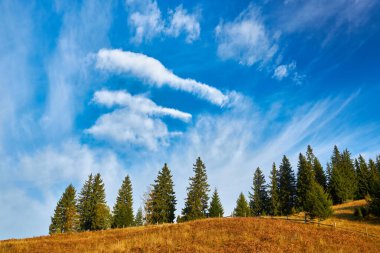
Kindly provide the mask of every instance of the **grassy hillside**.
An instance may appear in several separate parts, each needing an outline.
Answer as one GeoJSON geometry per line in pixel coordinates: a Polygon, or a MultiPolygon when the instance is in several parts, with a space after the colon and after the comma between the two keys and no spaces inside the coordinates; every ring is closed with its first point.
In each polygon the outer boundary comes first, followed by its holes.
{"type": "MultiPolygon", "coordinates": [[[[380,239],[367,237],[360,234],[327,227],[294,223],[288,221],[254,218],[223,218],[221,219],[210,219],[178,224],[151,226],[103,231],[41,237],[21,240],[10,240],[0,242],[0,252],[4,253],[11,252],[47,253],[54,252],[144,252],[380,252],[380,239]]],[[[352,215],[352,207],[363,204],[359,202],[335,207],[336,215],[325,223],[337,222],[361,230],[368,226],[376,233],[380,232],[378,221],[374,220],[367,222],[355,221],[352,215]]]]}

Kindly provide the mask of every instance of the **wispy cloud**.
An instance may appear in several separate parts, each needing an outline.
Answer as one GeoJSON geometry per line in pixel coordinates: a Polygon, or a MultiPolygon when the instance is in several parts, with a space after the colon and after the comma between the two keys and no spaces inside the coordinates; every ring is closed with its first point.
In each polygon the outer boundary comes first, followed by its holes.
{"type": "Polygon", "coordinates": [[[98,69],[105,70],[113,72],[130,74],[131,75],[141,79],[151,85],[158,87],[166,85],[174,89],[189,92],[214,104],[222,106],[228,103],[228,97],[219,90],[206,84],[187,78],[183,78],[179,77],[169,70],[159,61],[151,57],[141,54],[127,51],[102,49],[98,52],[96,65],[98,69]]]}
{"type": "Polygon", "coordinates": [[[216,36],[218,44],[218,55],[223,59],[229,59],[236,60],[241,64],[250,66],[256,64],[264,64],[271,60],[279,49],[275,38],[266,28],[261,18],[259,11],[251,5],[236,18],[236,19],[230,22],[221,22],[215,29],[216,36]]]}
{"type": "Polygon", "coordinates": [[[132,95],[126,91],[114,91],[102,90],[95,92],[93,100],[94,102],[110,107],[116,105],[128,107],[131,111],[146,114],[153,115],[157,115],[168,116],[179,119],[185,121],[189,121],[193,115],[172,108],[168,108],[160,106],[156,104],[151,100],[147,98],[142,95],[132,95]]]}
{"type": "Polygon", "coordinates": [[[93,126],[85,131],[99,139],[103,139],[115,144],[127,146],[133,145],[136,147],[143,147],[155,151],[161,146],[168,146],[168,139],[174,135],[179,134],[169,132],[166,124],[161,119],[152,117],[148,115],[135,112],[125,109],[117,109],[110,113],[104,114],[99,117],[93,126]]]}
{"type": "Polygon", "coordinates": [[[187,122],[192,118],[191,114],[174,109],[159,106],[149,99],[141,95],[137,95],[133,96],[125,91],[113,91],[104,90],[98,91],[94,94],[93,102],[110,107],[117,105],[124,107],[121,109],[116,109],[112,112],[101,115],[97,120],[94,125],[84,131],[90,134],[97,138],[124,145],[129,145],[146,148],[150,150],[156,150],[161,146],[167,146],[170,138],[179,135],[179,132],[169,132],[167,125],[158,117],[167,116],[187,122]]]}
{"type": "Polygon", "coordinates": [[[189,14],[187,10],[181,5],[174,10],[169,10],[169,17],[170,23],[166,30],[166,34],[170,35],[174,37],[178,37],[182,33],[186,33],[186,42],[190,43],[199,38],[201,27],[200,29],[199,16],[200,16],[199,11],[192,14],[189,14]]]}
{"type": "Polygon", "coordinates": [[[132,0],[126,0],[126,4],[130,13],[129,18],[129,24],[134,33],[132,38],[132,42],[139,44],[145,41],[149,41],[158,36],[164,36],[177,37],[182,34],[186,34],[186,42],[191,43],[199,38],[200,34],[200,25],[199,21],[200,17],[199,11],[192,13],[190,13],[180,5],[174,10],[168,10],[169,15],[167,19],[163,18],[160,10],[157,1],[153,0],[144,0],[140,1],[132,0]]]}

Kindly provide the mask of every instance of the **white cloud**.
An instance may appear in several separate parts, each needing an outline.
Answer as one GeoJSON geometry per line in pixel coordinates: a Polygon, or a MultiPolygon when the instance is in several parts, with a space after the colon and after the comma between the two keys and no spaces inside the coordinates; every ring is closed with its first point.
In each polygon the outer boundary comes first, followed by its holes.
{"type": "Polygon", "coordinates": [[[174,89],[188,92],[198,96],[220,106],[224,105],[228,103],[228,97],[219,90],[206,84],[187,78],[186,79],[179,77],[169,70],[159,61],[151,57],[141,54],[127,51],[102,49],[98,52],[96,65],[99,69],[121,73],[129,74],[139,78],[151,85],[159,87],[166,85],[174,89]]]}
{"type": "Polygon", "coordinates": [[[95,92],[93,100],[94,101],[99,104],[105,105],[109,107],[116,105],[128,107],[131,111],[140,113],[144,114],[155,115],[169,116],[175,118],[185,121],[189,121],[193,115],[175,109],[163,107],[156,104],[151,100],[141,95],[137,95],[133,96],[126,91],[114,91],[103,90],[95,92]]]}
{"type": "Polygon", "coordinates": [[[166,124],[158,118],[151,117],[143,114],[134,112],[124,108],[125,109],[117,109],[110,113],[104,114],[98,118],[95,124],[90,128],[85,131],[100,139],[103,139],[125,145],[130,144],[147,148],[154,151],[158,149],[159,146],[166,146],[170,137],[178,133],[170,133],[167,128],[166,124]]]}
{"type": "Polygon", "coordinates": [[[233,22],[221,22],[215,29],[218,46],[217,53],[223,59],[231,59],[236,60],[241,64],[250,66],[256,64],[264,64],[271,60],[278,50],[278,46],[275,40],[267,30],[261,19],[258,11],[251,5],[247,9],[240,14],[233,22]]]}
{"type": "Polygon", "coordinates": [[[293,80],[297,83],[298,83],[302,82],[301,77],[295,70],[296,68],[296,64],[294,61],[288,64],[283,64],[276,67],[273,74],[273,78],[274,78],[281,81],[282,80],[287,77],[291,76],[293,80]]]}
{"type": "Polygon", "coordinates": [[[200,34],[200,26],[199,21],[200,17],[199,13],[195,12],[191,14],[180,5],[174,10],[169,10],[169,16],[166,21],[162,16],[156,0],[144,0],[140,1],[130,0],[126,0],[126,4],[129,11],[129,24],[134,33],[132,38],[132,42],[139,44],[145,41],[149,41],[156,37],[166,35],[166,36],[177,37],[182,33],[186,34],[186,42],[190,43],[199,38],[200,34]]]}
{"type": "Polygon", "coordinates": [[[166,33],[174,37],[178,37],[182,32],[187,34],[186,38],[186,42],[190,43],[199,38],[200,34],[199,13],[188,14],[186,9],[185,9],[180,5],[173,11],[169,11],[170,17],[170,23],[166,30],[166,33]]]}
{"type": "Polygon", "coordinates": [[[137,9],[137,5],[136,1],[127,0],[126,3],[129,8],[134,8],[135,10],[130,14],[129,19],[129,24],[135,31],[134,38],[133,36],[132,41],[136,43],[140,43],[144,40],[150,41],[150,40],[158,35],[163,31],[164,27],[164,22],[161,17],[161,12],[156,1],[152,1],[148,0],[144,1],[144,6],[140,2],[137,9]]]}

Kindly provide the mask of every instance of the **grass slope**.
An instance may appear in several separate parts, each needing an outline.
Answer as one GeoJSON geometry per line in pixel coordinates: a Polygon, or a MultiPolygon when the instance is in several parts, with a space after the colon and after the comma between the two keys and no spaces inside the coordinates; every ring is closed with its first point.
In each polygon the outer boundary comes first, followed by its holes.
{"type": "MultiPolygon", "coordinates": [[[[372,238],[362,235],[333,228],[313,225],[308,225],[286,221],[256,218],[223,218],[219,219],[209,219],[177,224],[171,224],[112,230],[40,237],[20,240],[9,240],[0,242],[0,253],[15,252],[44,253],[57,252],[79,252],[83,253],[90,252],[178,252],[380,252],[380,239],[372,238]]],[[[369,226],[375,233],[380,235],[380,227],[377,220],[363,221],[356,221],[352,215],[353,207],[364,204],[360,202],[353,202],[348,204],[334,207],[336,212],[333,218],[324,222],[329,223],[340,222],[336,225],[344,225],[360,230],[369,226]]]]}

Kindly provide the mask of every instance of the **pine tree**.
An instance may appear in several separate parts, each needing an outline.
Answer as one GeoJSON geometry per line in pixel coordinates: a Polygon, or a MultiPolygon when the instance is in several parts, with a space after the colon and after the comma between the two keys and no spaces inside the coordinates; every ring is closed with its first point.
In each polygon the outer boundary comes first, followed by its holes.
{"type": "Polygon", "coordinates": [[[379,176],[380,174],[380,156],[379,154],[376,158],[376,166],[379,176]]]}
{"type": "Polygon", "coordinates": [[[144,224],[143,221],[143,212],[141,207],[140,207],[137,212],[134,220],[134,225],[137,226],[142,226],[144,224]]]}
{"type": "Polygon", "coordinates": [[[239,197],[238,198],[236,203],[236,207],[234,210],[234,216],[239,217],[247,217],[251,215],[250,210],[250,208],[243,193],[240,193],[239,197]]]}
{"type": "Polygon", "coordinates": [[[223,217],[224,213],[224,210],[221,203],[219,195],[216,188],[215,189],[211,199],[209,211],[209,217],[223,217]]]}
{"type": "Polygon", "coordinates": [[[339,204],[354,198],[356,192],[357,186],[356,174],[353,163],[351,159],[351,156],[348,150],[346,150],[341,154],[336,146],[334,146],[334,150],[331,159],[331,164],[329,165],[331,169],[331,175],[329,181],[329,191],[332,198],[334,204],[339,204]]]}
{"type": "Polygon", "coordinates": [[[132,226],[134,217],[133,214],[133,209],[132,184],[129,176],[126,176],[118,193],[118,196],[115,205],[113,209],[113,217],[112,228],[122,228],[132,226]]]}
{"type": "Polygon", "coordinates": [[[280,200],[281,214],[284,215],[288,215],[292,213],[295,203],[295,191],[296,193],[295,184],[295,177],[290,163],[287,157],[283,156],[282,162],[280,166],[279,175],[279,186],[280,200]]]}
{"type": "Polygon", "coordinates": [[[310,189],[306,194],[306,196],[304,204],[304,210],[312,219],[317,218],[321,220],[323,220],[327,218],[332,214],[332,210],[331,208],[332,202],[328,197],[328,196],[324,191],[321,185],[319,184],[314,180],[312,180],[310,189]]]}
{"type": "Polygon", "coordinates": [[[316,158],[314,154],[311,146],[309,144],[307,147],[306,156],[306,160],[308,164],[312,167],[313,167],[314,159],[316,158]]]}
{"type": "Polygon", "coordinates": [[[306,196],[311,187],[311,183],[314,179],[314,173],[312,169],[312,165],[309,160],[310,159],[314,159],[314,156],[310,155],[310,153],[312,154],[311,148],[312,147],[308,146],[308,153],[309,158],[307,160],[300,152],[299,157],[298,167],[297,178],[297,206],[300,211],[304,211],[306,196]]]}
{"type": "Polygon", "coordinates": [[[109,208],[106,203],[105,197],[105,193],[104,184],[99,173],[94,176],[94,177],[92,189],[91,200],[92,211],[91,220],[91,230],[101,230],[109,228],[111,224],[111,216],[109,208]]]}
{"type": "Polygon", "coordinates": [[[355,159],[356,174],[357,182],[357,196],[359,199],[363,199],[370,191],[370,173],[365,160],[360,154],[357,160],[355,159]]]}
{"type": "Polygon", "coordinates": [[[249,193],[250,202],[251,214],[255,216],[259,216],[267,213],[268,205],[268,198],[266,190],[266,185],[265,178],[262,172],[259,167],[255,170],[253,181],[253,185],[251,188],[253,192],[253,194],[249,193]]]}
{"type": "Polygon", "coordinates": [[[202,161],[200,157],[198,157],[193,167],[193,172],[194,170],[195,175],[189,179],[191,185],[187,189],[187,196],[184,209],[182,211],[183,216],[183,220],[192,220],[206,217],[208,206],[208,202],[209,196],[208,198],[209,186],[207,180],[206,168],[202,161]]]}
{"type": "Polygon", "coordinates": [[[76,201],[75,197],[76,193],[75,188],[70,184],[66,189],[62,196],[57,204],[54,215],[52,218],[52,222],[49,228],[49,234],[59,233],[63,233],[74,232],[78,230],[79,221],[78,220],[78,215],[76,207],[76,201]]]}
{"type": "Polygon", "coordinates": [[[269,210],[270,214],[275,216],[280,215],[280,205],[279,196],[278,177],[278,172],[276,168],[276,164],[274,163],[273,162],[270,179],[271,180],[270,189],[270,193],[269,210]]]}
{"type": "Polygon", "coordinates": [[[77,207],[79,215],[80,230],[84,231],[91,230],[92,219],[93,211],[92,194],[93,188],[93,176],[94,175],[90,174],[87,181],[85,183],[79,195],[78,203],[78,207],[77,207]]]}
{"type": "Polygon", "coordinates": [[[153,188],[151,203],[151,223],[173,223],[175,218],[175,209],[176,201],[174,189],[174,185],[171,173],[166,163],[165,163],[163,168],[158,174],[157,178],[154,185],[152,186],[153,188]]]}
{"type": "Polygon", "coordinates": [[[325,192],[327,189],[327,180],[326,175],[324,171],[322,166],[317,157],[315,157],[313,163],[313,169],[315,174],[315,178],[316,182],[320,184],[324,190],[325,192]]]}
{"type": "Polygon", "coordinates": [[[62,233],[63,231],[63,212],[62,197],[61,197],[57,204],[56,208],[55,208],[53,217],[51,217],[51,223],[49,227],[49,234],[55,234],[62,233]]]}
{"type": "Polygon", "coordinates": [[[371,159],[369,159],[368,167],[369,169],[369,184],[368,182],[369,188],[369,194],[370,196],[374,196],[376,192],[376,186],[380,179],[380,176],[376,167],[376,166],[375,162],[371,159]]]}

